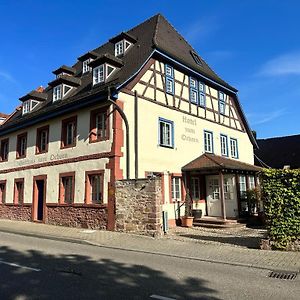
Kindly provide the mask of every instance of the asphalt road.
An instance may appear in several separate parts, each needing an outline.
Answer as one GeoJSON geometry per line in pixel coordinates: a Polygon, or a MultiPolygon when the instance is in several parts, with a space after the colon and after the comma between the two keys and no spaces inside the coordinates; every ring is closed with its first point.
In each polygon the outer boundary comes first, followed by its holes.
{"type": "Polygon", "coordinates": [[[141,253],[116,249],[110,249],[103,247],[40,239],[5,233],[0,233],[0,300],[12,299],[16,300],[41,299],[159,299],[165,300],[176,299],[300,299],[300,275],[293,281],[269,278],[266,270],[197,261],[193,260],[141,253]]]}

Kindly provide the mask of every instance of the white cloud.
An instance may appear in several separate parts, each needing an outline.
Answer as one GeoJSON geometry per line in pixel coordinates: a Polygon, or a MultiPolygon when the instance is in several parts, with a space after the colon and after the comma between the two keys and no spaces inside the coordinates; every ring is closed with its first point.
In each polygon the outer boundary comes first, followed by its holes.
{"type": "Polygon", "coordinates": [[[0,79],[3,78],[3,79],[12,83],[16,83],[17,81],[8,73],[4,71],[1,71],[0,69],[0,79]]]}
{"type": "Polygon", "coordinates": [[[189,25],[188,27],[183,30],[183,35],[188,42],[193,42],[200,41],[209,37],[213,36],[215,32],[219,29],[219,22],[218,22],[216,17],[212,16],[206,16],[208,17],[204,17],[197,21],[190,24],[189,25]]]}
{"type": "Polygon", "coordinates": [[[246,114],[247,118],[249,119],[252,126],[255,125],[257,125],[267,123],[282,116],[286,114],[286,110],[285,109],[281,109],[279,110],[273,111],[266,113],[250,113],[246,114]]]}
{"type": "Polygon", "coordinates": [[[270,60],[264,64],[259,72],[259,75],[272,76],[294,75],[300,75],[300,52],[295,52],[293,53],[289,53],[281,55],[270,60]]]}

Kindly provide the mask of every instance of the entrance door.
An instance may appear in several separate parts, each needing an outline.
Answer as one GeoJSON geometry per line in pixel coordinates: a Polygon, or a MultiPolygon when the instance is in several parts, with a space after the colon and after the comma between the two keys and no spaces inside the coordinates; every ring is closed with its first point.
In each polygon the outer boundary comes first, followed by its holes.
{"type": "Polygon", "coordinates": [[[46,180],[43,176],[39,176],[34,179],[34,191],[33,208],[33,220],[36,221],[40,221],[40,222],[44,221],[44,212],[46,184],[46,180]]]}
{"type": "Polygon", "coordinates": [[[224,193],[226,212],[226,216],[231,218],[235,218],[238,217],[238,209],[237,200],[236,187],[235,176],[233,175],[224,175],[224,193]]]}
{"type": "Polygon", "coordinates": [[[206,181],[207,201],[207,208],[208,216],[222,216],[221,202],[220,195],[219,177],[218,175],[214,176],[206,176],[206,181]]]}

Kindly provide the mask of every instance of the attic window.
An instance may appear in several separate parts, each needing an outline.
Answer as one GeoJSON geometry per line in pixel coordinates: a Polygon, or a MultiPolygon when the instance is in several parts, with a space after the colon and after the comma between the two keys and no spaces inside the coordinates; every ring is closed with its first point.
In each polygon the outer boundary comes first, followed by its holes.
{"type": "Polygon", "coordinates": [[[22,113],[23,115],[28,113],[36,107],[39,103],[39,101],[33,100],[28,100],[24,102],[22,108],[22,113]]]}
{"type": "Polygon", "coordinates": [[[115,44],[115,56],[119,56],[124,54],[128,49],[131,45],[131,43],[124,39],[115,44]]]}
{"type": "Polygon", "coordinates": [[[60,85],[54,87],[53,90],[53,102],[58,101],[56,100],[61,100],[65,95],[71,91],[72,87],[68,85],[64,84],[60,84],[60,85]]]}
{"type": "Polygon", "coordinates": [[[191,51],[191,54],[196,63],[200,66],[202,66],[202,62],[200,58],[197,53],[196,53],[193,51],[191,51]]]}
{"type": "Polygon", "coordinates": [[[103,64],[93,69],[93,85],[103,82],[111,75],[116,68],[111,65],[107,64],[103,64]]]}
{"type": "Polygon", "coordinates": [[[90,63],[91,59],[86,59],[88,60],[83,61],[83,67],[82,72],[83,74],[89,72],[90,72],[91,69],[89,65],[88,64],[90,63]]]}

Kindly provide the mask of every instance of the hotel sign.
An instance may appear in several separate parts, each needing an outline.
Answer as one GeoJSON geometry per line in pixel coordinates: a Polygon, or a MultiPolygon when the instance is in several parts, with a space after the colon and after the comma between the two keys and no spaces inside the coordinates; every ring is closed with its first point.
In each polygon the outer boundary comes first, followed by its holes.
{"type": "Polygon", "coordinates": [[[182,120],[184,124],[184,133],[181,135],[181,139],[186,142],[199,143],[199,140],[196,134],[196,130],[195,128],[197,124],[196,123],[196,119],[194,118],[189,118],[185,116],[184,115],[182,120]]]}

